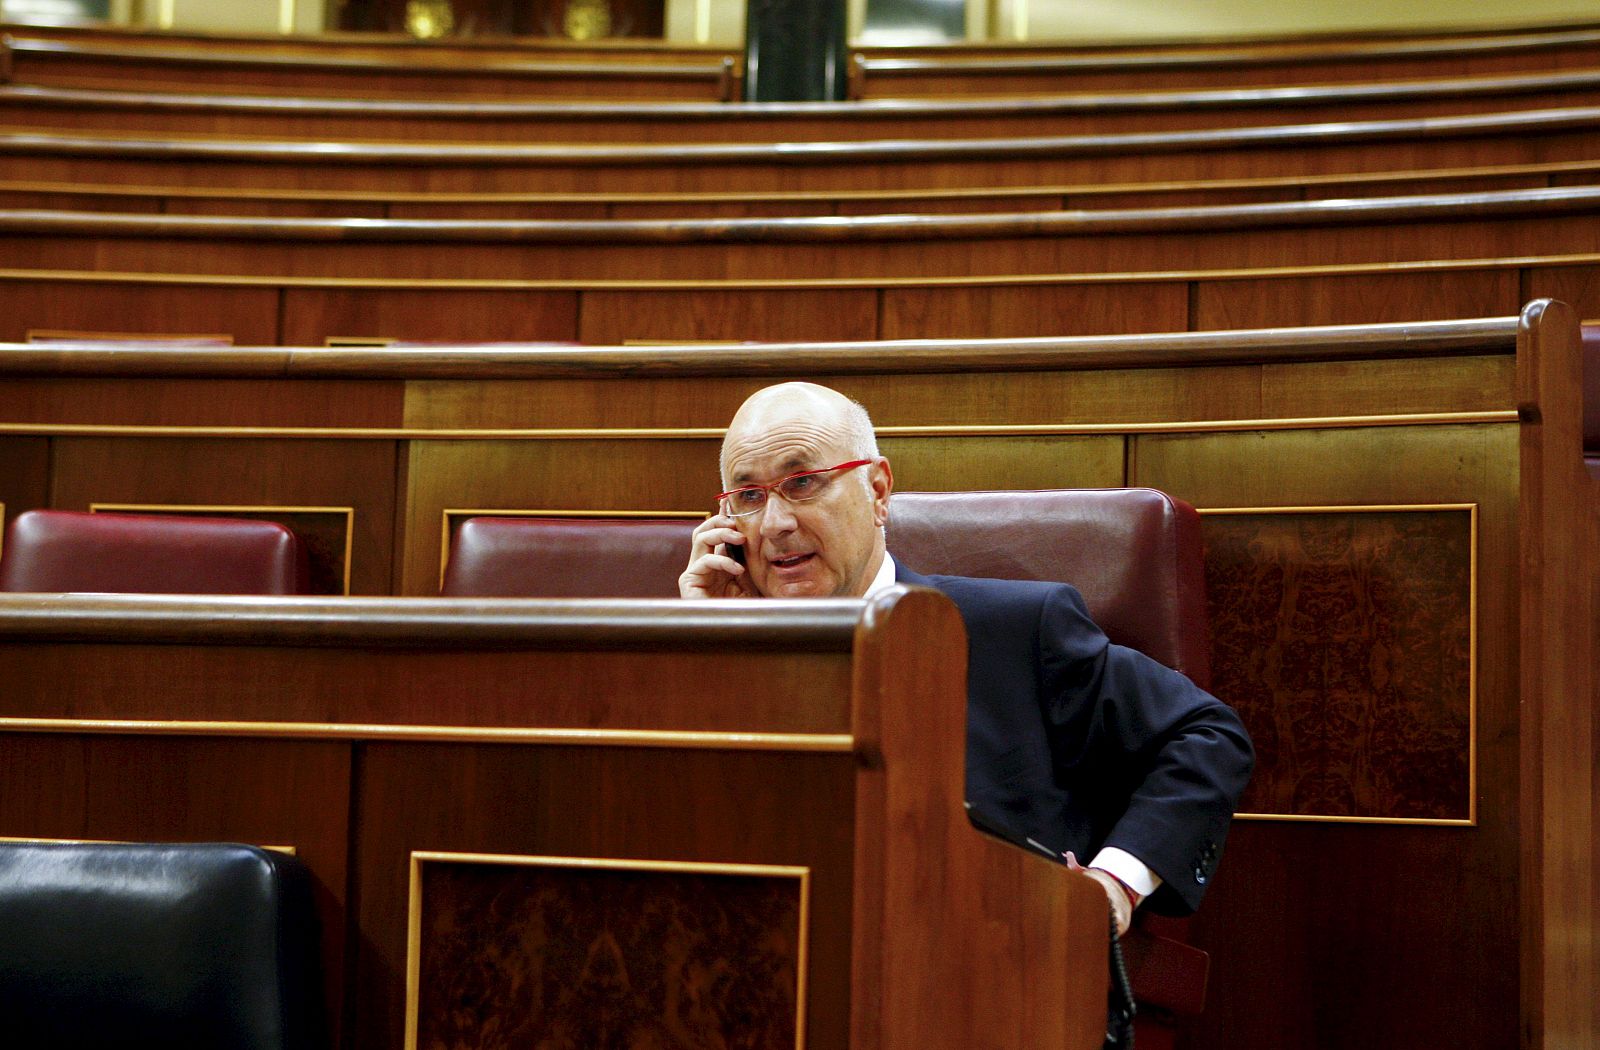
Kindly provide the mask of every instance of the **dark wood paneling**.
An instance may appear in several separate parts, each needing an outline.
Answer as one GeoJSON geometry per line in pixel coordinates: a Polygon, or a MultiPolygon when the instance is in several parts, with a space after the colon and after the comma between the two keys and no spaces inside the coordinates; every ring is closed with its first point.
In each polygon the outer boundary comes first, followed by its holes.
{"type": "Polygon", "coordinates": [[[91,424],[121,426],[244,427],[393,427],[401,424],[404,385],[397,381],[356,383],[309,380],[174,379],[144,380],[129,377],[120,379],[9,379],[0,390],[0,418],[9,423],[91,424]]]}
{"type": "Polygon", "coordinates": [[[1527,271],[1524,277],[1522,291],[1527,294],[1556,298],[1571,305],[1581,319],[1600,320],[1600,265],[1584,265],[1580,266],[1542,268],[1527,271]]]}
{"type": "Polygon", "coordinates": [[[393,441],[354,441],[267,439],[70,438],[58,439],[53,478],[55,507],[82,510],[98,502],[205,506],[354,507],[354,525],[350,572],[352,594],[383,594],[389,590],[394,536],[396,451],[393,441]]]}
{"type": "MultiPolygon", "coordinates": [[[[1517,538],[1517,434],[1515,426],[1490,425],[1138,437],[1133,482],[1154,485],[1203,507],[1352,506],[1476,503],[1479,508],[1476,717],[1478,825],[1469,828],[1243,822],[1235,831],[1213,894],[1195,920],[1196,942],[1212,953],[1212,997],[1196,1034],[1198,1048],[1375,1045],[1397,1038],[1420,1045],[1505,1046],[1517,1041],[1517,1020],[1506,1006],[1517,995],[1517,974],[1506,964],[1507,945],[1518,942],[1518,888],[1506,859],[1517,854],[1519,837],[1517,538]],[[1373,952],[1401,927],[1410,931],[1405,952],[1373,952]],[[1273,993],[1241,994],[1244,988],[1267,988],[1273,993]]],[[[1279,611],[1264,611],[1263,633],[1279,611]]]]}
{"type": "Polygon", "coordinates": [[[412,877],[420,886],[418,965],[418,1045],[455,1045],[480,1039],[486,1014],[495,1018],[495,1035],[507,1045],[539,1045],[561,1050],[636,1043],[789,1046],[800,1036],[804,882],[800,871],[766,874],[592,866],[430,857],[412,877]]]}
{"type": "Polygon", "coordinates": [[[41,437],[5,436],[0,438],[0,505],[4,511],[0,528],[22,511],[48,506],[49,497],[49,440],[41,437]]]}
{"type": "Polygon", "coordinates": [[[1475,551],[1470,509],[1432,511],[1256,513],[1217,513],[1204,517],[1207,586],[1213,653],[1213,690],[1228,698],[1252,729],[1257,764],[1240,809],[1249,813],[1467,821],[1472,817],[1472,574],[1475,551]]]}
{"type": "Polygon", "coordinates": [[[877,292],[873,289],[750,289],[734,292],[706,288],[689,298],[675,292],[586,290],[582,296],[582,315],[578,338],[587,343],[615,345],[638,340],[743,341],[794,341],[863,340],[877,338],[877,292]]]}
{"type": "Polygon", "coordinates": [[[1515,269],[1462,269],[1395,274],[1350,274],[1334,278],[1319,276],[1296,277],[1289,275],[1266,281],[1251,278],[1196,282],[1192,328],[1199,330],[1265,326],[1285,323],[1282,318],[1292,316],[1295,324],[1377,323],[1502,315],[1517,311],[1523,300],[1515,269]]]}
{"type": "Polygon", "coordinates": [[[365,875],[360,890],[361,927],[373,934],[358,971],[358,995],[377,1022],[356,1046],[387,1047],[399,1042],[406,944],[398,935],[405,927],[410,851],[433,850],[632,860],[688,859],[812,867],[809,1045],[846,1046],[848,1022],[852,792],[850,756],[736,755],[701,752],[419,747],[372,745],[363,749],[360,795],[364,814],[406,812],[406,821],[362,820],[356,862],[365,875]]]}
{"type": "Polygon", "coordinates": [[[111,284],[87,286],[73,281],[0,281],[0,339],[23,342],[31,329],[115,332],[194,333],[227,333],[236,345],[268,345],[278,342],[278,288],[240,284],[229,287],[211,287],[197,295],[192,287],[167,284],[111,284]]]}
{"type": "Polygon", "coordinates": [[[1048,284],[919,286],[888,288],[883,294],[882,339],[941,337],[956,338],[1017,337],[1174,331],[1188,330],[1188,290],[1182,282],[1122,283],[1111,289],[1103,285],[1048,284]]]}
{"type": "Polygon", "coordinates": [[[1161,273],[1178,260],[1191,269],[1225,269],[1525,257],[1589,251],[1600,241],[1599,193],[1585,186],[1553,199],[1506,194],[1459,201],[1451,197],[1385,198],[1368,209],[1353,204],[1331,215],[1317,204],[1283,214],[1200,207],[1171,217],[1160,212],[1046,213],[1005,216],[924,216],[914,228],[898,226],[892,217],[845,219],[821,227],[811,220],[686,221],[671,228],[618,222],[590,230],[563,223],[498,226],[494,224],[430,227],[351,227],[309,219],[282,226],[194,219],[180,229],[177,218],[104,222],[91,213],[0,216],[0,265],[123,272],[270,275],[387,279],[658,280],[917,278],[1024,274],[1161,273]]]}
{"type": "Polygon", "coordinates": [[[294,287],[284,292],[284,344],[317,346],[332,338],[376,338],[418,341],[568,341],[578,338],[578,294],[574,291],[519,289],[423,289],[401,286],[354,289],[294,287]]]}

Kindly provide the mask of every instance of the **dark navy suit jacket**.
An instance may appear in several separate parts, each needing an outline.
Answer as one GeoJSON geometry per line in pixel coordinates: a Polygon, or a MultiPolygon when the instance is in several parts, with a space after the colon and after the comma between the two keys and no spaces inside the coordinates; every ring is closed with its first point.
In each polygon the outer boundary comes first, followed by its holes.
{"type": "Polygon", "coordinates": [[[974,808],[1059,853],[1070,850],[1085,864],[1104,846],[1115,846],[1139,858],[1164,880],[1146,906],[1166,914],[1187,914],[1197,906],[1219,860],[1229,823],[1254,761],[1249,737],[1234,711],[1183,676],[1135,650],[1112,644],[1090,618],[1079,592],[1066,584],[919,575],[896,563],[897,582],[938,588],[956,602],[969,636],[967,798],[974,808]]]}

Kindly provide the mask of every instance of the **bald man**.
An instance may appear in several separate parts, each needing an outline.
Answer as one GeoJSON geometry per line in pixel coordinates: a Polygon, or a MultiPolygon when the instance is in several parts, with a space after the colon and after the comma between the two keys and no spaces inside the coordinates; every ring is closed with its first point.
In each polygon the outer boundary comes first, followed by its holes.
{"type": "Polygon", "coordinates": [[[723,439],[718,510],[694,530],[688,566],[679,581],[682,597],[862,597],[898,583],[934,587],[953,598],[969,636],[967,798],[978,817],[1048,849],[1072,866],[1089,856],[1088,874],[1104,887],[1122,932],[1141,903],[1171,915],[1195,909],[1216,866],[1229,823],[1254,761],[1250,741],[1235,713],[1180,674],[1132,650],[1111,644],[1090,620],[1078,591],[1065,584],[921,576],[895,564],[885,547],[894,475],[879,451],[867,411],[837,392],[814,384],[790,383],[759,390],[739,408],[723,439]]]}

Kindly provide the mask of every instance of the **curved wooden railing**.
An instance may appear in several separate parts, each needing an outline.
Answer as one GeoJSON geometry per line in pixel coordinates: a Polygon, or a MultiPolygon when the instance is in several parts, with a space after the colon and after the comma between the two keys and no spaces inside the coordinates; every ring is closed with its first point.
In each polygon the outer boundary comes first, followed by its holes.
{"type": "Polygon", "coordinates": [[[0,88],[0,119],[11,126],[269,136],[588,142],[764,142],[967,136],[999,137],[1219,128],[1327,120],[1377,120],[1600,104],[1600,68],[1500,75],[1311,86],[1108,92],[987,98],[878,99],[847,103],[756,103],[731,106],[715,102],[512,99],[367,98],[132,90],[126,87],[73,88],[11,83],[0,88]]]}

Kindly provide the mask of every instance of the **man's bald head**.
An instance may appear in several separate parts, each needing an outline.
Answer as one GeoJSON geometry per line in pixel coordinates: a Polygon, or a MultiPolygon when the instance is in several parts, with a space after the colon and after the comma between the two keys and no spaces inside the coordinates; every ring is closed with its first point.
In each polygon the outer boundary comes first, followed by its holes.
{"type": "Polygon", "coordinates": [[[814,383],[790,382],[767,387],[755,392],[738,409],[728,427],[721,450],[720,467],[724,488],[741,483],[730,478],[730,448],[737,449],[757,435],[774,433],[797,421],[822,433],[832,433],[847,459],[873,459],[880,455],[871,419],[863,406],[835,390],[814,383]]]}

